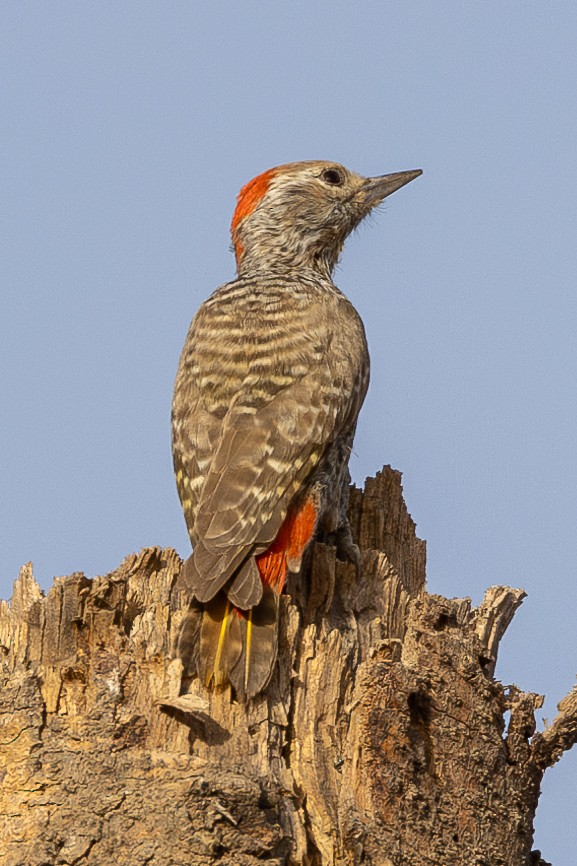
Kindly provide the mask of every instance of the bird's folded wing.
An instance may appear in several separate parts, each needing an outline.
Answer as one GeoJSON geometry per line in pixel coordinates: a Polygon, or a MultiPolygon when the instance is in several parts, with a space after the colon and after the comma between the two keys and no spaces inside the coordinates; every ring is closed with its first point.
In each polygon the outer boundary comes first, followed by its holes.
{"type": "Polygon", "coordinates": [[[200,496],[196,525],[199,542],[194,550],[192,587],[198,599],[212,598],[248,556],[265,550],[274,539],[286,515],[289,504],[318,462],[326,444],[334,434],[335,409],[322,400],[322,389],[316,381],[323,378],[318,368],[281,392],[254,413],[246,412],[241,400],[227,414],[219,446],[213,459],[200,496]]]}

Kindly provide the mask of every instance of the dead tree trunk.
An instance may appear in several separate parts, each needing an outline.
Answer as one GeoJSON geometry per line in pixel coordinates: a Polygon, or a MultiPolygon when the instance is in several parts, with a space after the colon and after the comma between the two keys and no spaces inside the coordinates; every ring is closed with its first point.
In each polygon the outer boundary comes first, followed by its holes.
{"type": "Polygon", "coordinates": [[[560,704],[560,715],[545,733],[535,735],[534,711],[541,698],[495,682],[493,674],[499,642],[524,595],[522,590],[492,586],[480,607],[472,609],[468,599],[448,600],[425,592],[425,551],[403,501],[399,474],[388,467],[351,495],[351,522],[363,556],[363,579],[357,581],[353,567],[336,561],[333,549],[316,545],[307,579],[295,578],[283,600],[278,671],[267,694],[245,707],[231,700],[229,689],[208,693],[195,681],[183,681],[181,663],[172,650],[188,601],[175,587],[181,560],[174,551],[151,548],[128,557],[115,573],[89,581],[81,573],[58,579],[44,598],[27,565],[16,582],[11,604],[0,603],[0,641],[3,665],[0,704],[0,862],[5,866],[109,866],[224,864],[370,864],[377,866],[529,866],[543,861],[531,853],[534,817],[542,774],[577,738],[577,691],[560,704]],[[512,713],[506,734],[504,711],[512,713]]]}

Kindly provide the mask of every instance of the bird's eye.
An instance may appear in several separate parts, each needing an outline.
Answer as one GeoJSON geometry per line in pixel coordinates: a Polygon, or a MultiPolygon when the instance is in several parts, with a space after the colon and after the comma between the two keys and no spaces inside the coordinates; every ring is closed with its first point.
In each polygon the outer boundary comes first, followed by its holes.
{"type": "Polygon", "coordinates": [[[327,183],[331,185],[338,186],[342,185],[344,181],[344,177],[340,171],[334,168],[324,170],[321,176],[323,180],[327,183]]]}

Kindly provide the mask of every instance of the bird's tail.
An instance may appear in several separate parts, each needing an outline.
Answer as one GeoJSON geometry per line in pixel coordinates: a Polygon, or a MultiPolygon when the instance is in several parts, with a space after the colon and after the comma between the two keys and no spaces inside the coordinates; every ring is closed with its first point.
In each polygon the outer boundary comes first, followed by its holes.
{"type": "Polygon", "coordinates": [[[205,686],[219,686],[230,682],[240,700],[248,700],[266,687],[272,675],[277,655],[279,605],[288,570],[299,571],[302,556],[314,533],[317,519],[317,509],[312,500],[308,500],[299,508],[289,513],[274,542],[266,551],[255,558],[263,586],[261,602],[246,611],[232,605],[226,594],[226,588],[217,593],[215,597],[203,605],[194,604],[183,623],[179,641],[179,654],[186,666],[194,668],[205,686]]]}
{"type": "Polygon", "coordinates": [[[223,592],[203,606],[198,643],[199,648],[197,667],[198,675],[206,686],[220,686],[230,682],[240,700],[248,700],[264,689],[271,677],[276,659],[278,623],[279,593],[269,587],[264,587],[263,596],[259,604],[249,610],[240,610],[232,605],[223,592]]]}
{"type": "Polygon", "coordinates": [[[223,590],[209,602],[201,606],[194,604],[183,622],[179,638],[178,653],[189,672],[195,672],[207,687],[231,684],[240,700],[246,701],[264,689],[270,680],[276,659],[278,634],[278,617],[280,594],[275,588],[264,586],[261,602],[250,610],[244,611],[232,605],[223,590]]]}

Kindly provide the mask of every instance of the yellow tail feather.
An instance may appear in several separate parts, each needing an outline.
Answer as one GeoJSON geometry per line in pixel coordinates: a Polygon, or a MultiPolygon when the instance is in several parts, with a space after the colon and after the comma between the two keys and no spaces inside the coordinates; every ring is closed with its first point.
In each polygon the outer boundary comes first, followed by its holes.
{"type": "Polygon", "coordinates": [[[221,684],[223,678],[220,670],[222,654],[225,642],[230,613],[230,603],[227,599],[224,615],[222,620],[212,674],[211,679],[214,679],[215,685],[221,684]]]}
{"type": "Polygon", "coordinates": [[[253,619],[253,611],[251,608],[248,612],[246,623],[246,635],[245,658],[245,690],[249,689],[248,688],[250,669],[251,648],[253,619]]]}

